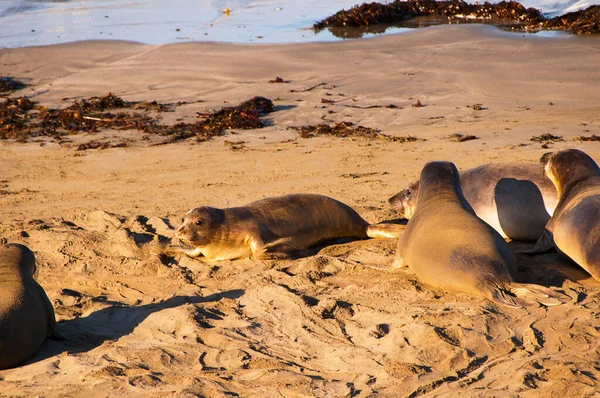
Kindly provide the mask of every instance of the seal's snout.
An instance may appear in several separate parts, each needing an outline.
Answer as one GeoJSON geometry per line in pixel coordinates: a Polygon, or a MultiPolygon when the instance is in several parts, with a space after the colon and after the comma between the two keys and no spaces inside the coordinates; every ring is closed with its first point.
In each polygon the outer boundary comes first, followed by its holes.
{"type": "Polygon", "coordinates": [[[182,239],[189,233],[189,231],[188,227],[184,224],[183,223],[176,231],[176,237],[181,240],[182,239]]]}

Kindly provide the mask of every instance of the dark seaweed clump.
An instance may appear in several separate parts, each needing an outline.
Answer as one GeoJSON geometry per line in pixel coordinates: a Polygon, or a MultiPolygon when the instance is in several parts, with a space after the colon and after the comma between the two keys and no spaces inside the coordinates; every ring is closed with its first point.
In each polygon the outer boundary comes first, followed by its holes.
{"type": "Polygon", "coordinates": [[[210,131],[215,134],[221,134],[224,130],[237,128],[242,129],[252,129],[261,128],[265,126],[264,122],[260,118],[261,115],[273,112],[274,108],[273,102],[269,99],[262,97],[255,97],[235,107],[226,107],[210,115],[203,121],[199,123],[202,129],[206,131],[210,131]]]}
{"type": "Polygon", "coordinates": [[[473,135],[465,135],[456,133],[449,136],[448,137],[451,141],[458,142],[463,142],[477,139],[479,138],[473,135]]]}
{"type": "Polygon", "coordinates": [[[398,24],[417,17],[433,16],[459,19],[474,18],[481,21],[492,21],[496,23],[501,22],[517,25],[529,26],[544,22],[544,18],[538,10],[531,8],[525,8],[522,4],[512,1],[504,1],[494,4],[486,2],[482,4],[470,4],[460,0],[439,1],[429,0],[415,0],[401,1],[397,0],[389,4],[369,3],[364,3],[347,10],[343,10],[313,25],[314,29],[319,30],[329,27],[358,27],[385,24],[398,24]]]}
{"type": "Polygon", "coordinates": [[[537,142],[561,142],[565,140],[560,136],[556,136],[552,134],[548,133],[537,136],[533,136],[530,140],[530,141],[537,142]]]}
{"type": "Polygon", "coordinates": [[[577,136],[572,139],[575,141],[585,142],[594,141],[600,141],[600,137],[594,134],[590,136],[577,136]]]}
{"type": "Polygon", "coordinates": [[[130,102],[111,94],[101,97],[94,97],[73,102],[69,107],[62,109],[50,109],[25,98],[7,99],[0,104],[0,139],[15,139],[24,140],[31,137],[48,136],[56,137],[83,132],[94,133],[104,129],[126,130],[130,129],[169,137],[170,141],[195,137],[201,142],[222,134],[224,130],[235,128],[246,129],[264,127],[260,115],[274,111],[273,103],[269,99],[262,97],[255,97],[235,107],[228,107],[206,115],[206,119],[193,123],[179,123],[171,126],[160,124],[158,118],[151,115],[149,111],[160,112],[172,111],[174,107],[185,103],[181,102],[174,104],[160,104],[155,101],[149,102],[130,102]]]}
{"type": "Polygon", "coordinates": [[[122,142],[120,143],[113,144],[109,141],[100,141],[94,140],[87,143],[82,144],[78,145],[77,149],[78,151],[82,151],[92,149],[104,149],[113,148],[126,147],[127,145],[128,144],[122,142]]]}
{"type": "Polygon", "coordinates": [[[311,125],[306,126],[294,127],[302,138],[310,138],[322,135],[340,137],[361,137],[371,139],[382,139],[395,142],[408,142],[417,141],[418,138],[411,136],[394,136],[381,133],[374,129],[362,126],[355,126],[352,122],[344,121],[332,125],[326,124],[320,124],[315,126],[311,125]]]}
{"type": "Polygon", "coordinates": [[[600,6],[592,6],[585,10],[570,13],[548,20],[537,10],[533,8],[527,8],[515,1],[504,1],[494,4],[486,2],[479,4],[469,4],[461,0],[438,1],[432,0],[412,0],[402,1],[396,0],[390,4],[370,3],[364,3],[347,10],[343,10],[325,19],[314,24],[313,27],[317,32],[328,27],[335,36],[349,37],[347,36],[360,37],[364,32],[381,33],[389,26],[416,26],[410,20],[417,18],[430,18],[429,24],[460,23],[474,22],[492,24],[520,31],[537,31],[543,29],[552,29],[565,30],[577,34],[600,34],[600,6]],[[360,28],[353,32],[347,28],[360,28]]]}
{"type": "Polygon", "coordinates": [[[5,76],[0,76],[0,93],[6,93],[14,91],[25,88],[26,86],[24,83],[18,80],[11,77],[5,76]]]}
{"type": "Polygon", "coordinates": [[[546,27],[550,29],[566,30],[572,33],[581,35],[586,34],[600,34],[600,5],[593,5],[584,10],[568,13],[561,16],[558,16],[548,21],[546,27]]]}

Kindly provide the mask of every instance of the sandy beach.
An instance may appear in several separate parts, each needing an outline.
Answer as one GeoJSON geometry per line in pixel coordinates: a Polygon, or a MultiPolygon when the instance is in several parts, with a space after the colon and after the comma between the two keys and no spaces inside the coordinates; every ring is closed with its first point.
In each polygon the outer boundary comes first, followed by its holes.
{"type": "MultiPolygon", "coordinates": [[[[234,131],[204,143],[192,139],[162,146],[137,131],[104,131],[58,138],[42,137],[25,142],[0,141],[0,239],[25,244],[37,254],[38,280],[52,301],[65,341],[48,340],[35,357],[19,368],[0,371],[0,397],[228,397],[453,397],[594,397],[600,389],[600,283],[556,253],[535,256],[517,255],[520,282],[537,283],[564,291],[572,300],[557,307],[502,309],[481,298],[431,288],[406,269],[390,269],[397,242],[392,239],[363,240],[327,246],[299,259],[204,262],[186,257],[158,255],[155,244],[170,241],[186,210],[202,205],[229,207],[288,193],[319,193],[344,201],[371,223],[398,218],[386,200],[415,178],[428,160],[450,160],[461,170],[492,162],[536,162],[548,151],[577,147],[600,161],[600,143],[576,141],[575,137],[600,135],[600,40],[593,37],[542,38],[503,33],[494,28],[473,25],[439,27],[357,41],[284,45],[246,45],[207,43],[181,43],[161,46],[100,41],[0,50],[0,75],[11,76],[30,85],[10,96],[25,96],[47,107],[64,107],[74,100],[113,93],[129,101],[188,102],[162,115],[164,123],[194,122],[200,113],[236,104],[258,95],[273,99],[276,110],[265,117],[269,125],[262,129],[234,131]],[[376,129],[387,135],[417,137],[418,141],[402,143],[376,139],[321,137],[302,139],[292,127],[344,121],[376,129]],[[95,140],[127,143],[127,147],[78,151],[77,145],[95,140]],[[563,141],[542,143],[530,140],[545,133],[562,137],[563,141]],[[453,134],[475,135],[477,139],[459,143],[447,138],[453,134]],[[268,83],[277,76],[290,83],[268,83]]],[[[510,242],[512,249],[531,247],[530,243],[510,242]]]]}

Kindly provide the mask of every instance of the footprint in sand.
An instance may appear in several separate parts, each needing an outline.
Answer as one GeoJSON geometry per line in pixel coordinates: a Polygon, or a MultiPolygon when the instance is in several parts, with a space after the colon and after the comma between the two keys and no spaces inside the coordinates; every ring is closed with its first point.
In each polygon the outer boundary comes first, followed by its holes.
{"type": "Polygon", "coordinates": [[[229,370],[233,369],[246,368],[252,356],[248,352],[238,349],[219,350],[215,349],[211,349],[200,356],[199,360],[204,370],[213,370],[217,369],[222,370],[229,370]]]}

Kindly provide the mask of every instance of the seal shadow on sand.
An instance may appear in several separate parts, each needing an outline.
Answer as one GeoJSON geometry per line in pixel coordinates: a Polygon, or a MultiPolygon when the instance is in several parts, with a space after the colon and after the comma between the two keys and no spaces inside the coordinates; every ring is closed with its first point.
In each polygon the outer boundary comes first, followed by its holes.
{"type": "MultiPolygon", "coordinates": [[[[335,250],[334,247],[338,245],[344,245],[352,242],[361,241],[367,241],[374,240],[374,238],[352,238],[341,238],[325,240],[305,249],[291,251],[286,253],[288,260],[296,260],[314,256],[319,254],[331,247],[331,250],[335,250]]],[[[401,228],[407,226],[408,220],[404,219],[389,219],[370,225],[379,226],[392,225],[401,228]]]]}
{"type": "Polygon", "coordinates": [[[509,247],[515,254],[517,261],[517,271],[514,279],[521,283],[532,283],[542,285],[548,287],[561,287],[568,281],[587,287],[593,286],[600,287],[600,283],[574,262],[567,258],[556,252],[533,255],[517,253],[524,249],[529,249],[533,247],[533,243],[529,242],[512,241],[508,243],[509,247]]]}
{"type": "MultiPolygon", "coordinates": [[[[108,340],[116,340],[129,334],[142,322],[153,313],[187,304],[195,304],[217,302],[223,298],[238,299],[244,294],[244,290],[239,289],[213,294],[205,297],[197,296],[175,296],[161,302],[136,306],[131,306],[116,302],[111,302],[112,306],[95,311],[87,316],[58,322],[58,328],[66,339],[61,341],[47,339],[39,350],[26,364],[30,364],[50,358],[67,351],[74,354],[90,351],[98,347],[108,340]]],[[[206,317],[210,319],[219,316],[206,311],[206,317]]]]}

